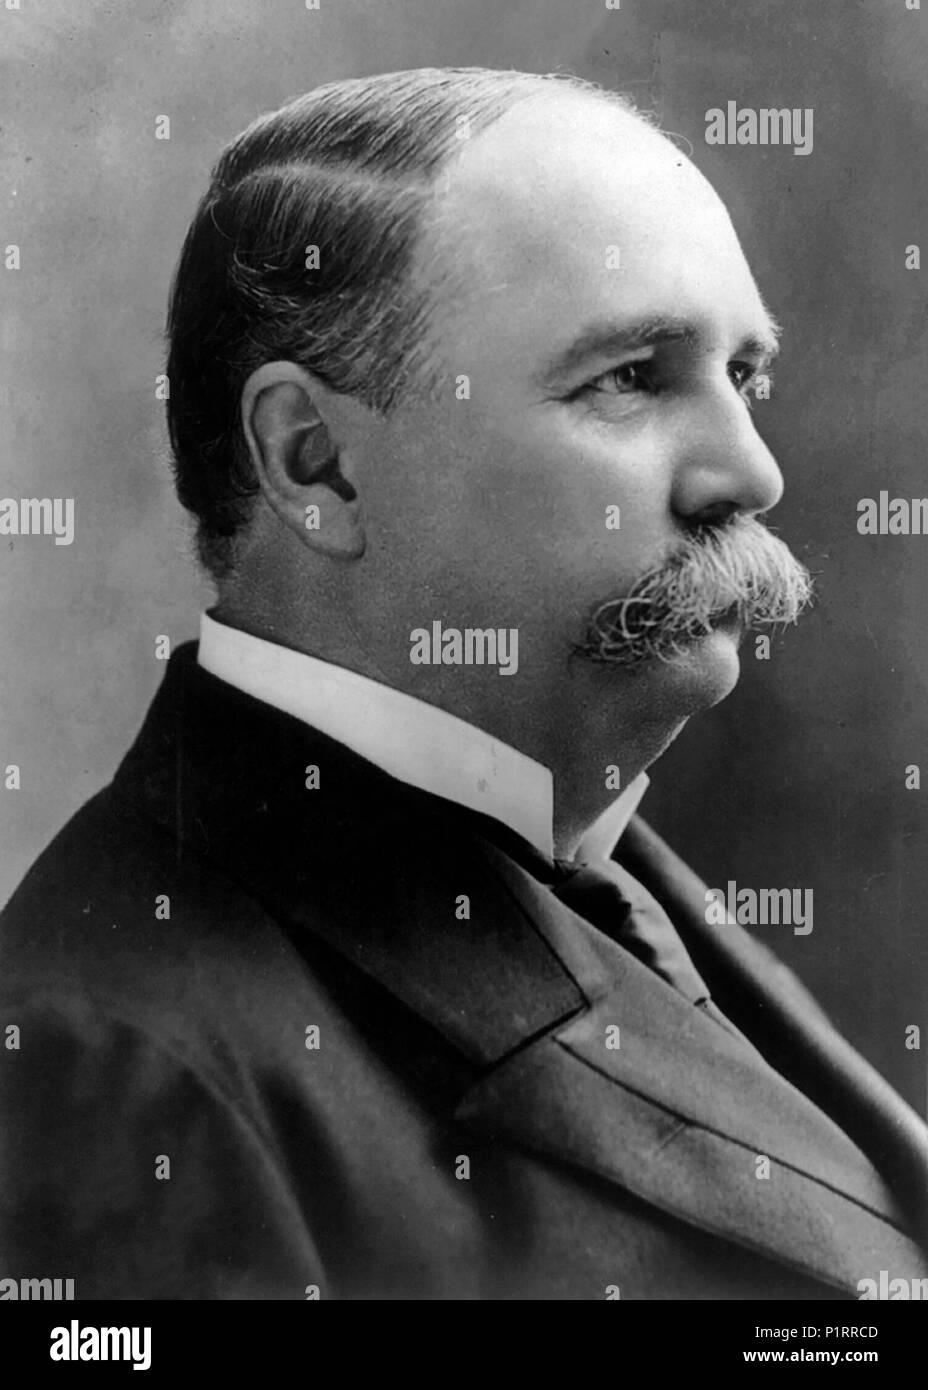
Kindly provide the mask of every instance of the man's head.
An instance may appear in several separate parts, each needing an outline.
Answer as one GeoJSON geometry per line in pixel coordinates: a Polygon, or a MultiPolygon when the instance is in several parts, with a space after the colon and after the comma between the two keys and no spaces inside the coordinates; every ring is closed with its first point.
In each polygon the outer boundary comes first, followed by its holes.
{"type": "Polygon", "coordinates": [[[521,74],[428,70],[324,87],[256,124],[225,152],[187,241],[171,305],[171,424],[181,498],[200,518],[201,549],[220,581],[220,615],[283,643],[335,660],[448,709],[553,766],[561,800],[595,811],[605,763],[619,763],[626,780],[658,755],[692,712],[722,699],[737,678],[737,643],[746,622],[791,620],[804,600],[806,578],[783,546],[751,518],[776,504],[783,481],[751,418],[745,391],[773,352],[775,333],[721,202],[676,146],[620,100],[584,83],[521,74]],[[511,681],[486,665],[411,664],[410,634],[437,621],[447,628],[517,629],[520,667],[511,681]]]}
{"type": "Polygon", "coordinates": [[[168,414],[180,499],[197,518],[200,559],[218,580],[234,568],[236,554],[260,484],[241,426],[241,390],[252,371],[264,362],[291,359],[335,389],[387,414],[408,393],[438,386],[427,360],[427,332],[433,297],[446,287],[427,284],[423,234],[434,213],[440,179],[468,140],[538,90],[569,87],[599,92],[576,79],[480,69],[419,69],[327,84],[254,121],[221,155],[190,227],[175,278],[169,315],[171,393],[168,414]]]}

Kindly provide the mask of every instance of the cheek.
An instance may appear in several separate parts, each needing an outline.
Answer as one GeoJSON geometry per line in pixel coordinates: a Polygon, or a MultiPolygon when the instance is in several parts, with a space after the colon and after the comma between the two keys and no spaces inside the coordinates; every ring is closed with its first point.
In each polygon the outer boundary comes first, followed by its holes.
{"type": "Polygon", "coordinates": [[[519,476],[524,480],[518,513],[525,542],[543,557],[545,567],[553,579],[570,582],[573,589],[594,601],[624,588],[665,557],[676,529],[671,509],[670,472],[658,441],[640,436],[631,441],[618,440],[616,431],[569,429],[563,426],[533,433],[520,458],[519,476]]]}
{"type": "Polygon", "coordinates": [[[413,441],[415,431],[398,438],[378,464],[371,528],[384,559],[408,578],[420,597],[449,612],[460,610],[480,621],[537,623],[574,630],[595,605],[624,590],[667,553],[673,526],[658,441],[641,436],[620,442],[616,430],[583,428],[558,407],[519,417],[515,412],[482,412],[473,401],[447,410],[413,441]]]}

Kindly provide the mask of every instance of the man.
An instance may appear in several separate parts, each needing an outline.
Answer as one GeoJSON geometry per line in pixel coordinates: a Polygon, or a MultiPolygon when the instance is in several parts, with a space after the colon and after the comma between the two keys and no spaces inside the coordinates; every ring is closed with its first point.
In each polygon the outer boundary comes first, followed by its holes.
{"type": "Polygon", "coordinates": [[[749,626],[794,620],[808,596],[806,573],[757,518],[777,503],[783,480],[751,421],[746,393],[773,353],[776,334],[719,198],[672,143],[619,100],[578,81],[477,70],[425,70],[329,85],[258,121],[223,154],[184,246],[170,309],[169,418],[180,498],[198,519],[200,553],[217,580],[218,600],[194,643],[177,649],[138,739],[111,783],[74,818],[34,867],[4,912],[4,1014],[22,1041],[3,1061],[10,1151],[3,1180],[5,1270],[74,1277],[76,1298],[853,1298],[875,1270],[922,1278],[928,1143],[922,1122],[836,1034],[798,982],[738,926],[707,924],[703,886],[633,814],[651,765],[692,715],[724,698],[738,677],[738,643],[749,626]]]}

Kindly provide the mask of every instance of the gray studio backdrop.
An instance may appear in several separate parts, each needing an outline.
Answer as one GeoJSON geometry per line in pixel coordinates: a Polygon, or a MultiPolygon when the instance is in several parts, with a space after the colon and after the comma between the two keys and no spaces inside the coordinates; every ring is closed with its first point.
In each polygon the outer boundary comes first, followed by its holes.
{"type": "Polygon", "coordinates": [[[775,525],[819,577],[817,609],[761,663],[748,650],[738,692],[689,729],[654,770],[644,812],[713,886],[812,887],[815,930],[804,937],[778,926],[752,928],[802,974],[848,1036],[925,1113],[928,854],[925,850],[927,790],[906,790],[905,766],[928,765],[926,614],[928,610],[928,536],[858,536],[856,503],[864,496],[926,494],[924,400],[928,366],[925,307],[928,272],[905,269],[905,246],[928,248],[928,2],[917,12],[899,0],[623,0],[616,11],[594,0],[322,0],[317,11],[290,0],[23,0],[18,11],[1,8],[4,196],[0,243],[21,246],[21,269],[0,272],[4,366],[1,495],[76,498],[75,543],[57,548],[48,537],[3,538],[2,765],[21,765],[22,789],[2,791],[2,899],[62,822],[112,775],[164,670],[154,658],[154,634],[187,639],[209,592],[189,561],[189,526],[173,499],[164,450],[163,405],[155,399],[166,291],[185,228],[219,147],[255,115],[326,79],[418,65],[459,64],[569,70],[631,92],[692,144],[694,157],[728,202],[765,294],[786,329],[785,354],[758,420],[788,479],[775,525]],[[705,112],[732,99],[745,106],[813,108],[814,150],[705,145],[705,112]],[[917,1023],[925,1035],[921,1051],[905,1049],[905,1028],[917,1023]],[[171,140],[154,139],[156,115],[170,116],[171,140]]]}

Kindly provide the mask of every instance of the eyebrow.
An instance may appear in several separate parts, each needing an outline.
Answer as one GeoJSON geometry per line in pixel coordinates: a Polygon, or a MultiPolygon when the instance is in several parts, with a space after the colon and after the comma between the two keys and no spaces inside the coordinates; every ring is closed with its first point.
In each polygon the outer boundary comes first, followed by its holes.
{"type": "MultiPolygon", "coordinates": [[[[575,339],[542,369],[541,380],[551,384],[573,373],[591,358],[622,354],[642,348],[672,343],[698,347],[706,337],[695,324],[688,320],[675,317],[657,316],[631,324],[618,324],[613,321],[594,322],[582,330],[575,339]]],[[[738,342],[734,355],[743,354],[769,361],[775,357],[779,349],[780,327],[768,313],[761,328],[756,332],[748,334],[738,342]]]]}

